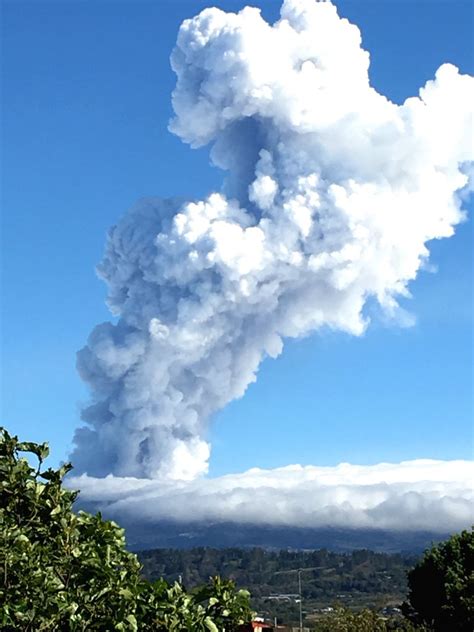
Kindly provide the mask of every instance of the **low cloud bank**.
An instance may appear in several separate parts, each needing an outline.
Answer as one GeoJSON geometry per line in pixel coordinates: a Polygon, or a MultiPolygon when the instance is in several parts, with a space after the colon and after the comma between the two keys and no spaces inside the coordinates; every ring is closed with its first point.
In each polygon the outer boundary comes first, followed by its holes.
{"type": "Polygon", "coordinates": [[[382,463],[369,466],[344,463],[330,467],[292,465],[269,470],[254,468],[242,473],[213,478],[203,478],[188,482],[174,482],[109,475],[103,479],[84,475],[68,478],[68,486],[81,490],[80,501],[102,510],[107,517],[128,522],[132,519],[137,525],[169,520],[176,522],[231,522],[246,524],[298,527],[313,527],[374,528],[392,530],[427,530],[437,532],[449,532],[468,527],[474,522],[473,497],[474,463],[467,461],[412,460],[399,463],[382,463]]]}

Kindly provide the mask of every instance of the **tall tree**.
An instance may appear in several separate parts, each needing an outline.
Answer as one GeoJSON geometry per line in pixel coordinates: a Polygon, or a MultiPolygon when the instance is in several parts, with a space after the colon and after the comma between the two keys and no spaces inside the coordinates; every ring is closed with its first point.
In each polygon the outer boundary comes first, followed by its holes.
{"type": "Polygon", "coordinates": [[[436,632],[472,632],[474,628],[474,532],[473,529],[452,536],[450,539],[433,547],[427,551],[422,559],[408,574],[409,596],[409,603],[404,606],[405,614],[414,621],[426,624],[436,632]]]}

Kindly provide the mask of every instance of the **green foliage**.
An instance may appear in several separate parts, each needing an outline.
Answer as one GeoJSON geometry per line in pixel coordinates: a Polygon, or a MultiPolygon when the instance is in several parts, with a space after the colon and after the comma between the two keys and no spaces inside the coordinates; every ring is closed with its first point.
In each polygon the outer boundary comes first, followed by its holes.
{"type": "Polygon", "coordinates": [[[422,559],[408,574],[409,596],[409,604],[404,605],[404,612],[413,621],[427,624],[434,632],[472,632],[474,628],[474,532],[472,529],[452,536],[449,540],[433,547],[427,551],[422,559]]]}
{"type": "Polygon", "coordinates": [[[356,613],[342,607],[336,607],[334,611],[319,620],[314,628],[315,632],[402,632],[424,632],[425,628],[416,627],[409,622],[401,619],[393,620],[388,620],[368,609],[356,613]]]}
{"type": "Polygon", "coordinates": [[[217,632],[237,630],[238,626],[250,620],[251,614],[249,607],[249,595],[245,590],[235,591],[234,583],[216,578],[211,579],[210,583],[189,593],[177,582],[170,586],[165,580],[159,580],[153,584],[143,581],[142,586],[143,594],[139,602],[138,617],[140,630],[151,630],[177,632],[189,630],[217,632]]]}
{"type": "Polygon", "coordinates": [[[369,610],[364,610],[359,613],[355,613],[343,608],[336,608],[333,612],[325,616],[316,627],[317,632],[386,632],[386,628],[385,624],[376,614],[369,610]]]}
{"type": "Polygon", "coordinates": [[[47,445],[21,442],[0,428],[0,628],[4,631],[107,631],[134,632],[138,630],[152,630],[157,632],[194,630],[204,632],[231,631],[250,619],[249,596],[245,590],[236,592],[232,582],[215,578],[207,585],[189,594],[178,582],[171,586],[161,579],[152,585],[140,576],[141,567],[135,555],[125,549],[124,531],[113,522],[103,520],[100,514],[94,516],[84,512],[74,513],[72,507],[78,493],[63,488],[63,477],[72,467],[68,464],[56,470],[41,468],[49,451],[47,445]],[[36,457],[38,465],[33,468],[25,454],[36,457]]]}

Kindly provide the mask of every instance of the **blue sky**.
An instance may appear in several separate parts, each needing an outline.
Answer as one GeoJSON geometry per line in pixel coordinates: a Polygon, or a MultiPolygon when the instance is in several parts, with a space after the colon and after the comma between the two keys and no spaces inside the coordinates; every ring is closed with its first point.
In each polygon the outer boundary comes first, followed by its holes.
{"type": "MultiPolygon", "coordinates": [[[[87,392],[75,371],[75,356],[95,324],[108,319],[104,286],[95,276],[94,267],[101,258],[106,231],[140,196],[202,196],[221,185],[221,173],[209,165],[208,150],[193,151],[167,132],[174,78],[168,60],[180,22],[207,5],[203,2],[85,2],[3,2],[3,89],[2,312],[2,423],[26,440],[49,440],[55,460],[66,458],[87,392]]],[[[279,360],[266,360],[246,396],[219,413],[210,433],[213,446],[210,474],[239,471],[256,465],[270,467],[299,462],[327,465],[345,461],[362,463],[419,458],[472,458],[472,223],[466,222],[453,238],[430,245],[437,273],[422,273],[411,288],[414,297],[406,306],[417,318],[416,326],[405,330],[377,321],[361,339],[328,332],[289,343],[279,360]]],[[[376,89],[399,103],[416,92],[445,60],[454,63],[463,72],[473,73],[471,3],[458,1],[368,2],[338,2],[339,12],[361,27],[364,47],[371,53],[371,78],[376,89]]],[[[258,1],[265,17],[276,19],[279,3],[258,1]]],[[[241,8],[245,2],[215,2],[227,11],[241,8]]]]}

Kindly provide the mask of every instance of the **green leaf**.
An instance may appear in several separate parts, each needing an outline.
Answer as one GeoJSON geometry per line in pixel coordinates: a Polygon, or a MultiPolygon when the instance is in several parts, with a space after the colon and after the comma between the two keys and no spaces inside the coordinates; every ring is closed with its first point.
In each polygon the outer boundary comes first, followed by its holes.
{"type": "Polygon", "coordinates": [[[18,451],[26,452],[30,452],[34,454],[39,458],[43,460],[47,458],[49,454],[49,448],[48,443],[38,444],[31,442],[20,442],[17,447],[18,451]]]}
{"type": "Polygon", "coordinates": [[[136,618],[133,614],[129,614],[126,618],[126,622],[127,621],[131,624],[133,632],[137,632],[138,628],[138,623],[136,618]]]}
{"type": "Polygon", "coordinates": [[[15,542],[20,543],[29,543],[29,540],[27,536],[23,534],[19,534],[15,539],[15,542]]]}
{"type": "Polygon", "coordinates": [[[205,624],[206,628],[212,632],[219,632],[219,629],[209,616],[207,617],[206,617],[204,621],[204,626],[205,624]]]}

